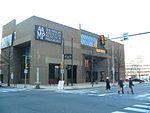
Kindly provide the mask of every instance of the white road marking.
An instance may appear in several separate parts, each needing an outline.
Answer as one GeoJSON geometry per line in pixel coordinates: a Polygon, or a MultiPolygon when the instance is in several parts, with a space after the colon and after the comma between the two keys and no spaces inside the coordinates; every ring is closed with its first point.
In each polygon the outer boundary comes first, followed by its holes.
{"type": "MultiPolygon", "coordinates": [[[[137,105],[133,105],[134,107],[126,107],[126,108],[124,108],[124,110],[128,110],[129,111],[139,112],[139,113],[150,113],[150,110],[149,110],[150,109],[150,103],[143,103],[140,105],[137,104],[137,105]],[[136,108],[135,107],[136,107],[136,108]]],[[[110,113],[128,113],[128,112],[123,112],[123,111],[115,111],[110,113]]]]}
{"type": "Polygon", "coordinates": [[[98,96],[102,97],[100,96],[106,96],[106,94],[99,94],[98,96]]]}
{"type": "Polygon", "coordinates": [[[150,105],[150,103],[144,103],[142,104],[149,105],[150,105]]]}
{"type": "Polygon", "coordinates": [[[132,106],[143,108],[150,108],[150,106],[144,105],[134,105],[132,106]]]}
{"type": "Polygon", "coordinates": [[[110,113],[126,113],[128,112],[117,111],[115,111],[113,112],[110,113]]]}
{"type": "Polygon", "coordinates": [[[106,93],[102,94],[97,95],[99,96],[103,96],[116,94],[117,93],[106,93]]]}
{"type": "Polygon", "coordinates": [[[83,95],[96,96],[101,97],[109,95],[113,95],[117,93],[107,93],[109,92],[101,94],[97,91],[81,90],[56,90],[58,91],[54,91],[58,93],[63,93],[76,94],[83,95]]]}
{"type": "Polygon", "coordinates": [[[146,97],[149,99],[150,99],[150,97],[146,97]]]}
{"type": "Polygon", "coordinates": [[[126,110],[139,112],[144,113],[149,113],[150,111],[150,110],[143,109],[130,107],[125,107],[127,108],[123,108],[126,110]]]}
{"type": "Polygon", "coordinates": [[[1,92],[5,93],[10,91],[4,91],[6,90],[2,91],[1,92]]]}
{"type": "Polygon", "coordinates": [[[146,97],[146,96],[150,96],[150,94],[144,94],[142,95],[138,95],[137,98],[146,97]]]}
{"type": "Polygon", "coordinates": [[[89,91],[89,93],[98,93],[95,91],[89,91]]]}
{"type": "Polygon", "coordinates": [[[4,93],[11,92],[16,92],[25,90],[27,89],[4,89],[0,90],[0,92],[4,93]]]}

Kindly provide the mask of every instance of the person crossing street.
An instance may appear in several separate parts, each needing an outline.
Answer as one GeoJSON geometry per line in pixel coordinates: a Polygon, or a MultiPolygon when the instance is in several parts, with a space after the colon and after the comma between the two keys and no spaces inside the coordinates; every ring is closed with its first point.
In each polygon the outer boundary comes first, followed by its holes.
{"type": "Polygon", "coordinates": [[[133,89],[134,84],[133,83],[130,77],[129,80],[129,88],[131,93],[134,94],[133,89]]]}
{"type": "Polygon", "coordinates": [[[109,77],[106,77],[106,91],[110,90],[111,86],[110,88],[110,84],[109,77]]]}
{"type": "Polygon", "coordinates": [[[124,94],[124,87],[123,89],[124,86],[122,78],[120,78],[120,80],[118,82],[119,90],[118,88],[118,93],[119,95],[121,90],[122,94],[124,94]]]}

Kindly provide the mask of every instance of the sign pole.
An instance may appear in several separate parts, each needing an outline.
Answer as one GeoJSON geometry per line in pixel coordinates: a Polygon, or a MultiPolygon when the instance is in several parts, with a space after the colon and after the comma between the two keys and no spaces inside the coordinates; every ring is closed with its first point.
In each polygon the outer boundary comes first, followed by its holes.
{"type": "Polygon", "coordinates": [[[112,43],[112,68],[113,80],[113,84],[114,86],[115,78],[115,73],[114,60],[114,45],[112,43]]]}
{"type": "Polygon", "coordinates": [[[72,81],[71,79],[72,83],[71,81],[71,86],[73,86],[73,37],[71,40],[71,55],[72,53],[71,63],[72,66],[71,70],[72,68],[71,73],[71,77],[72,81]]]}
{"type": "Polygon", "coordinates": [[[25,77],[25,84],[24,88],[28,87],[26,85],[27,73],[27,55],[25,55],[25,71],[24,69],[25,77]]]}
{"type": "Polygon", "coordinates": [[[62,38],[62,55],[61,68],[61,79],[63,82],[64,74],[64,38],[62,38]]]}
{"type": "Polygon", "coordinates": [[[61,79],[58,84],[57,89],[63,89],[64,87],[64,79],[63,81],[64,77],[64,39],[62,37],[62,54],[61,67],[60,66],[61,70],[61,79]]]}

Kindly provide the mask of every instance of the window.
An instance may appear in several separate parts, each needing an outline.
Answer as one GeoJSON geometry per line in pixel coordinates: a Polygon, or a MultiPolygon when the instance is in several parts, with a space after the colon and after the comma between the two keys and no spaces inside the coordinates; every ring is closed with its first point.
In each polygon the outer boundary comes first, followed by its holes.
{"type": "Polygon", "coordinates": [[[93,47],[97,46],[97,38],[99,37],[96,37],[84,34],[81,34],[81,41],[80,39],[81,43],[81,44],[93,47]]]}

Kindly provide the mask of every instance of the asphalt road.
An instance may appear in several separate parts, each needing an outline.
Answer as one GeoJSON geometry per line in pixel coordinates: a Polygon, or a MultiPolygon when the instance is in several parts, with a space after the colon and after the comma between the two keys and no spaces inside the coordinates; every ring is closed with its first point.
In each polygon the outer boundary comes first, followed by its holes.
{"type": "MultiPolygon", "coordinates": [[[[135,92],[135,94],[134,95],[130,94],[117,94],[117,87],[113,85],[111,91],[107,92],[106,92],[104,87],[98,88],[85,89],[75,90],[60,90],[50,91],[41,89],[39,90],[12,89],[8,88],[0,88],[0,113],[150,113],[150,84],[136,84],[134,88],[135,92]]],[[[125,93],[127,90],[127,88],[125,88],[125,93]]]]}

